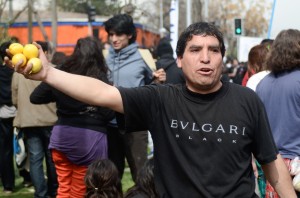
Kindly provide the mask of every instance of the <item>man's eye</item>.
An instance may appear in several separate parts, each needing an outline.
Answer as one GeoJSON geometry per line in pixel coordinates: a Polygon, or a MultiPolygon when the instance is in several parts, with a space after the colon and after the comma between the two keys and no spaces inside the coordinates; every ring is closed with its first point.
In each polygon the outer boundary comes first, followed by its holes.
{"type": "Polygon", "coordinates": [[[213,52],[219,53],[220,51],[220,49],[216,48],[212,49],[213,52]]]}

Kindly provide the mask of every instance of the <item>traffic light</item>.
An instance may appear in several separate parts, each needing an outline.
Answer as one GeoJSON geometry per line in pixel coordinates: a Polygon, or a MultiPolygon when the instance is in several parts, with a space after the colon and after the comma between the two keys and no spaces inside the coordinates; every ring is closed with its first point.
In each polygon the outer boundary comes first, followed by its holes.
{"type": "Polygon", "coordinates": [[[235,35],[242,35],[242,20],[240,18],[237,18],[237,20],[236,18],[234,22],[235,26],[235,35]]]}
{"type": "Polygon", "coordinates": [[[89,7],[88,5],[88,21],[90,22],[94,22],[95,20],[96,13],[96,9],[95,6],[90,5],[89,7]]]}

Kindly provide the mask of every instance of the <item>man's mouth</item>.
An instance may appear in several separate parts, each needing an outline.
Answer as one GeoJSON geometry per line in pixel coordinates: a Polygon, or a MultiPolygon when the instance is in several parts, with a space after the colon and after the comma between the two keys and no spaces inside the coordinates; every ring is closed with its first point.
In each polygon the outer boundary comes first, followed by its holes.
{"type": "Polygon", "coordinates": [[[213,71],[211,69],[207,68],[201,68],[200,71],[205,72],[213,71]]]}
{"type": "Polygon", "coordinates": [[[212,73],[214,71],[212,69],[208,68],[202,68],[198,70],[197,71],[197,72],[203,75],[208,75],[212,73]]]}

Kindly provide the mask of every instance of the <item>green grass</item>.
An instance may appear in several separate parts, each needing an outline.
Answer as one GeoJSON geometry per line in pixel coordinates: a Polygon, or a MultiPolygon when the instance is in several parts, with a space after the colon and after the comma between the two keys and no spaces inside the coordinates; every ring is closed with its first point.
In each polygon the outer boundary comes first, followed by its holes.
{"type": "MultiPolygon", "coordinates": [[[[22,183],[23,181],[23,179],[19,176],[17,172],[16,173],[15,188],[13,193],[8,195],[3,193],[2,188],[3,190],[2,184],[0,184],[1,188],[0,193],[0,197],[11,198],[32,198],[34,193],[34,189],[33,187],[27,188],[23,187],[22,183]]],[[[134,184],[130,173],[129,168],[126,168],[124,172],[124,173],[122,181],[123,192],[126,192],[128,188],[130,188],[134,184]]]]}
{"type": "Polygon", "coordinates": [[[7,194],[3,193],[3,188],[1,183],[0,197],[20,198],[31,198],[33,197],[34,187],[24,188],[22,183],[23,181],[23,179],[16,174],[15,187],[14,192],[11,194],[7,194]]]}
{"type": "Polygon", "coordinates": [[[133,182],[129,168],[125,168],[124,174],[122,180],[122,189],[124,193],[131,187],[134,185],[134,182],[133,182]]]}

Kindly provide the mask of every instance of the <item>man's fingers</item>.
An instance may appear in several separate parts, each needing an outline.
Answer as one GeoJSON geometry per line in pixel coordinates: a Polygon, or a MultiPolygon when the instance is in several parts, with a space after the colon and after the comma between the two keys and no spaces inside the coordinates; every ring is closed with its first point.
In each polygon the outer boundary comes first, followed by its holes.
{"type": "Polygon", "coordinates": [[[14,68],[14,66],[9,58],[10,57],[5,56],[3,61],[3,65],[9,66],[10,68],[14,68]]]}
{"type": "Polygon", "coordinates": [[[26,65],[23,71],[24,74],[26,75],[30,75],[32,73],[32,69],[33,65],[34,64],[30,63],[26,65]]]}
{"type": "Polygon", "coordinates": [[[13,55],[10,53],[9,49],[4,50],[6,51],[7,56],[11,58],[13,55]]]}

